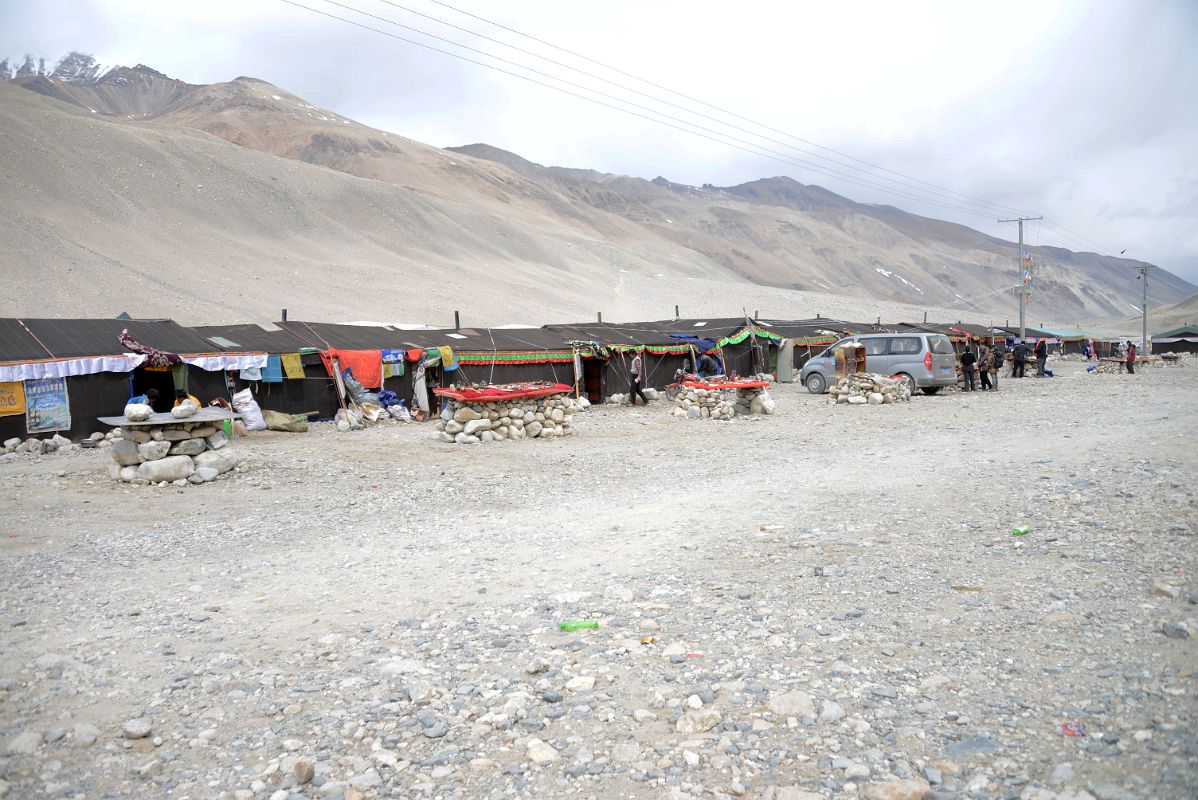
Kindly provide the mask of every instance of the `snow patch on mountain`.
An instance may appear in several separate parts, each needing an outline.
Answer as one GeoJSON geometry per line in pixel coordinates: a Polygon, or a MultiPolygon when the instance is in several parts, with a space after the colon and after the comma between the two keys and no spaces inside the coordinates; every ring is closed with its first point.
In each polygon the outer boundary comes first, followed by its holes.
{"type": "Polygon", "coordinates": [[[97,61],[93,55],[72,51],[58,61],[52,69],[47,68],[46,58],[36,58],[26,54],[17,65],[17,61],[6,58],[0,62],[0,80],[8,80],[23,77],[44,76],[53,80],[68,82],[77,81],[98,81],[121,65],[97,61]]]}

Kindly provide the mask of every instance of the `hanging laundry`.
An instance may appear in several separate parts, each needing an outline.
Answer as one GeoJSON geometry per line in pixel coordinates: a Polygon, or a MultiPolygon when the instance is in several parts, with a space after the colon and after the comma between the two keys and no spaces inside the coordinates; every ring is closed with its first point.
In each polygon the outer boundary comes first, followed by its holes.
{"type": "Polygon", "coordinates": [[[417,363],[422,362],[424,353],[423,348],[414,348],[406,351],[406,360],[417,363]]]}
{"type": "Polygon", "coordinates": [[[444,370],[449,371],[456,370],[458,366],[451,346],[440,346],[439,350],[441,358],[441,362],[444,370]]]}
{"type": "Polygon", "coordinates": [[[186,393],[189,389],[188,378],[188,365],[185,363],[173,364],[171,369],[174,387],[177,390],[182,390],[186,393]]]}
{"type": "Polygon", "coordinates": [[[304,370],[300,354],[298,353],[289,353],[279,356],[285,374],[288,379],[302,379],[304,376],[304,370]]]}
{"type": "Polygon", "coordinates": [[[321,352],[321,356],[329,375],[333,375],[332,359],[337,358],[341,370],[352,369],[353,375],[365,388],[374,389],[381,387],[383,378],[381,354],[381,350],[345,350],[332,349],[321,352]]]}
{"type": "Polygon", "coordinates": [[[262,378],[262,367],[246,367],[241,369],[239,375],[240,379],[246,381],[260,381],[262,378]]]}
{"type": "Polygon", "coordinates": [[[142,365],[149,368],[164,369],[181,362],[181,357],[177,354],[168,352],[146,345],[142,344],[131,337],[127,329],[123,329],[118,338],[119,343],[132,352],[146,355],[147,359],[142,365]]]}
{"type": "Polygon", "coordinates": [[[268,355],[266,365],[262,370],[262,382],[269,383],[283,382],[282,363],[279,355],[268,355]]]}

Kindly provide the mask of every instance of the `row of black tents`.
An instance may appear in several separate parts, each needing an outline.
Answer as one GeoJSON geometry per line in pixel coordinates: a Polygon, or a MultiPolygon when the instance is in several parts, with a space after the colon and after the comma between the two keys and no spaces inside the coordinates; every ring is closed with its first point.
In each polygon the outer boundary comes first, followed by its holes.
{"type": "MultiPolygon", "coordinates": [[[[426,375],[427,386],[544,381],[570,384],[594,403],[627,390],[630,352],[645,347],[647,385],[660,387],[672,382],[677,369],[693,370],[696,353],[715,349],[725,371],[745,375],[777,371],[779,354],[788,352],[796,374],[806,360],[845,336],[875,332],[926,331],[945,334],[957,344],[978,338],[1006,338],[1009,330],[966,324],[859,323],[821,318],[793,321],[740,317],[611,324],[601,322],[522,328],[412,330],[389,326],[283,321],[278,323],[185,327],[169,320],[93,319],[0,319],[0,388],[7,382],[53,377],[65,378],[71,422],[61,433],[77,438],[105,428],[96,417],[120,414],[126,400],[153,387],[167,399],[180,387],[206,402],[251,387],[261,407],[288,413],[314,413],[317,418],[331,418],[341,403],[321,353],[329,351],[400,351],[407,353],[451,347],[456,368],[432,367],[426,375]],[[122,361],[126,349],[119,340],[123,332],[144,346],[183,357],[184,363],[169,369],[122,361]],[[264,356],[286,356],[303,367],[283,380],[263,381],[241,367],[264,356]]],[[[411,405],[414,368],[384,379],[385,386],[411,405]]],[[[0,410],[0,440],[27,434],[25,417],[0,410]]],[[[1080,341],[1029,329],[1028,337],[1047,337],[1059,348],[1080,350],[1080,341]]]]}

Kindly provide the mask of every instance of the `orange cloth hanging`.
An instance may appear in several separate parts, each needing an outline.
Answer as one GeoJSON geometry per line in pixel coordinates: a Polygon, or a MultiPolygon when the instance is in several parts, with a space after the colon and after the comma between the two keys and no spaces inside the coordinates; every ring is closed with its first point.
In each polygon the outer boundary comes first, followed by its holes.
{"type": "Polygon", "coordinates": [[[348,368],[352,370],[354,376],[366,389],[376,389],[382,386],[382,350],[345,350],[331,349],[322,352],[321,357],[330,376],[334,375],[332,361],[335,357],[338,361],[342,372],[348,368]]]}

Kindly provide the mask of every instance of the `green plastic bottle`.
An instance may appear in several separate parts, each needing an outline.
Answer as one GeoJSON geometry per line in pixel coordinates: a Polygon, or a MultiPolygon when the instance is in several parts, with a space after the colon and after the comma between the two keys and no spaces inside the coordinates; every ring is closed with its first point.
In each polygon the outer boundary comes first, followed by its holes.
{"type": "Polygon", "coordinates": [[[1025,535],[1031,531],[1031,526],[1027,525],[1021,525],[1023,526],[1018,526],[1012,529],[1012,536],[1021,536],[1025,535]]]}
{"type": "Polygon", "coordinates": [[[599,622],[595,620],[574,620],[559,623],[559,629],[562,631],[576,631],[586,629],[599,629],[599,622]]]}

